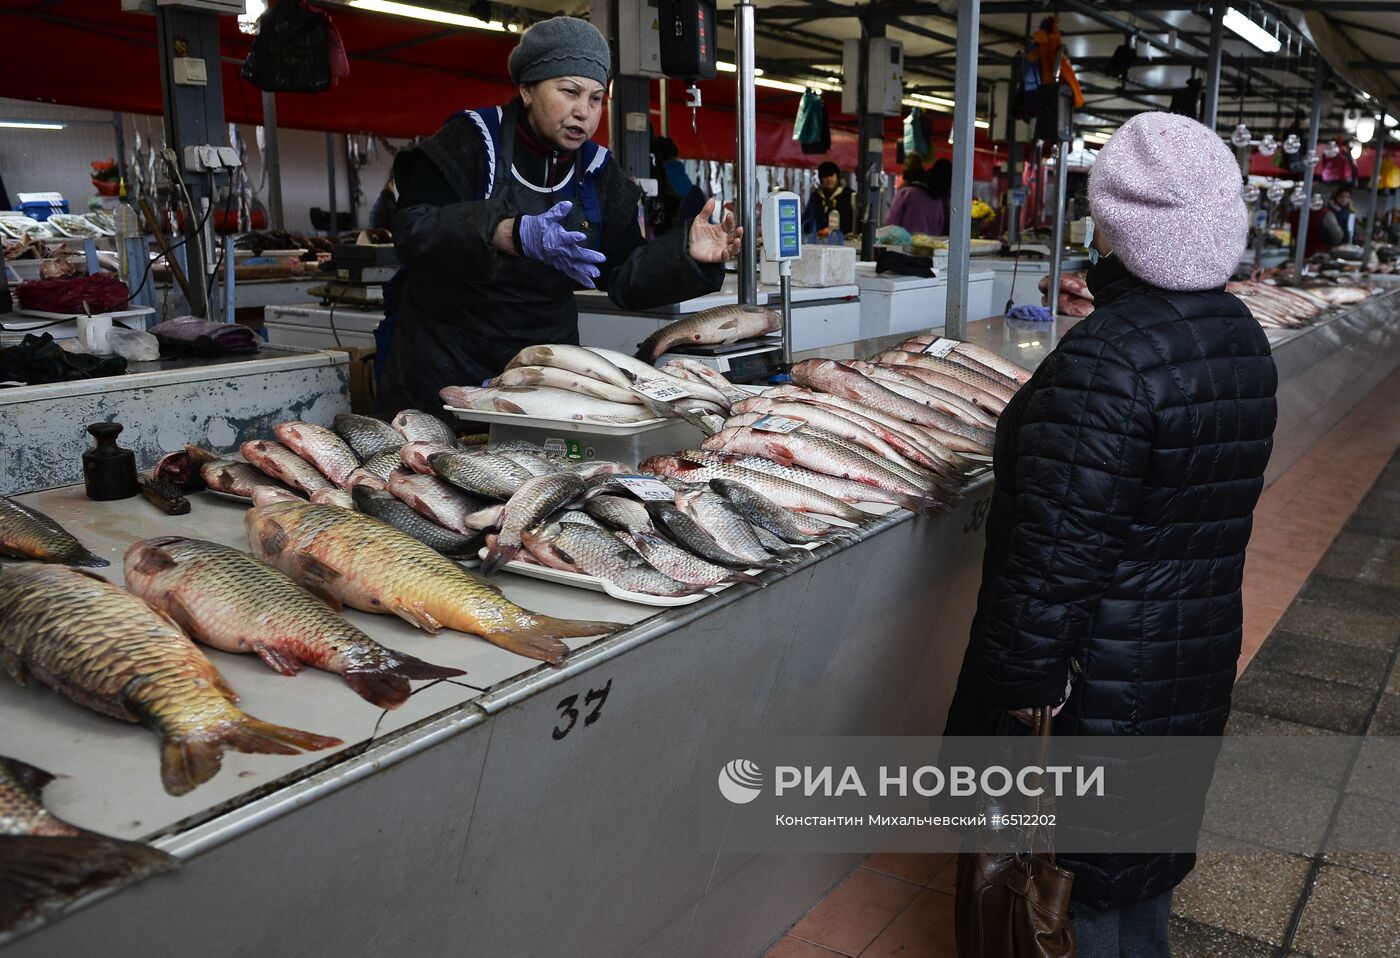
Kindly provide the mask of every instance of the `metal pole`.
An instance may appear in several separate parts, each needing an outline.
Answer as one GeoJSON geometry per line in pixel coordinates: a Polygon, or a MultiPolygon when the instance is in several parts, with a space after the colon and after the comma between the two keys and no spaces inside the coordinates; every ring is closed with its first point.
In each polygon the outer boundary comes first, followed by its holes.
{"type": "Polygon", "coordinates": [[[754,72],[754,6],[751,0],[740,0],[735,6],[735,34],[737,77],[737,160],[735,168],[737,218],[743,229],[738,268],[738,297],[740,305],[757,305],[757,276],[755,215],[756,115],[754,72]]]}
{"type": "Polygon", "coordinates": [[[1379,220],[1379,186],[1381,167],[1384,159],[1385,143],[1389,134],[1381,116],[1377,116],[1375,131],[1372,136],[1376,139],[1376,150],[1375,163],[1371,177],[1370,204],[1367,218],[1366,237],[1363,245],[1362,270],[1366,269],[1366,263],[1373,251],[1375,230],[1379,220]]]}
{"type": "Polygon", "coordinates": [[[116,159],[120,178],[128,183],[128,197],[132,192],[132,183],[127,169],[124,130],[124,116],[119,112],[113,112],[113,119],[114,135],[115,141],[116,159]]]}
{"type": "Polygon", "coordinates": [[[856,170],[860,221],[852,221],[852,229],[861,234],[860,258],[866,262],[874,259],[874,235],[877,227],[883,175],[883,146],[884,114],[871,106],[877,92],[870,87],[872,41],[885,38],[887,30],[885,20],[871,10],[861,18],[858,95],[858,142],[856,170]]]}
{"type": "Polygon", "coordinates": [[[949,198],[949,248],[947,306],[945,321],[945,337],[962,341],[967,335],[970,263],[972,183],[975,140],[975,118],[980,0],[959,0],[957,19],[956,55],[951,188],[949,198]]]}
{"type": "Polygon", "coordinates": [[[1057,147],[1056,172],[1056,206],[1053,223],[1053,230],[1049,284],[1049,306],[1052,316],[1057,316],[1060,299],[1060,286],[1064,239],[1068,166],[1068,160],[1070,145],[1068,141],[1061,140],[1057,147]]]}
{"type": "Polygon", "coordinates": [[[280,230],[284,228],[282,185],[280,174],[280,160],[278,144],[278,129],[275,94],[271,92],[262,92],[262,101],[264,137],[264,146],[262,160],[268,183],[268,207],[269,229],[280,230]]]}
{"type": "Polygon", "coordinates": [[[327,234],[329,238],[334,238],[337,233],[337,183],[336,156],[333,133],[326,133],[325,138],[328,176],[329,200],[329,216],[327,234]]]}
{"type": "MultiPolygon", "coordinates": [[[[1301,277],[1304,272],[1306,244],[1310,215],[1310,203],[1314,182],[1315,163],[1307,163],[1305,167],[1304,180],[1304,200],[1299,209],[1299,223],[1295,244],[1295,275],[1301,277]]],[[[1311,112],[1308,138],[1306,146],[1308,156],[1315,156],[1319,139],[1323,82],[1326,70],[1325,66],[1320,57],[1315,60],[1315,73],[1312,90],[1311,112]]]]}
{"type": "Polygon", "coordinates": [[[658,95],[659,109],[659,124],[660,136],[669,138],[670,128],[668,104],[668,81],[667,77],[660,77],[659,82],[659,91],[658,95]]]}
{"type": "Polygon", "coordinates": [[[782,329],[782,365],[784,373],[790,371],[792,364],[792,324],[791,276],[792,260],[781,260],[780,265],[780,275],[783,324],[782,329]]]}
{"type": "Polygon", "coordinates": [[[1223,20],[1227,9],[1227,4],[1218,0],[1212,5],[1209,50],[1206,71],[1206,84],[1202,116],[1202,123],[1213,131],[1216,129],[1218,110],[1221,73],[1223,36],[1224,30],[1223,20]]]}
{"type": "Polygon", "coordinates": [[[1261,267],[1262,256],[1266,243],[1270,214],[1271,205],[1267,197],[1262,192],[1259,200],[1260,208],[1260,213],[1256,218],[1256,231],[1253,264],[1253,269],[1256,273],[1261,267]]]}
{"type": "MultiPolygon", "coordinates": [[[[1019,243],[1021,239],[1021,208],[1016,199],[1018,189],[1024,187],[1024,144],[1018,139],[1017,122],[1014,110],[1008,108],[1006,118],[1006,140],[1008,144],[1008,198],[1007,205],[1008,209],[1007,242],[1013,244],[1019,243]]],[[[1016,65],[1014,61],[1011,66],[1012,76],[1009,82],[1008,104],[1020,78],[1015,75],[1016,65]]]]}
{"type": "Polygon", "coordinates": [[[224,236],[224,248],[223,252],[224,266],[224,310],[223,323],[236,323],[235,265],[234,246],[234,235],[230,233],[224,236]]]}

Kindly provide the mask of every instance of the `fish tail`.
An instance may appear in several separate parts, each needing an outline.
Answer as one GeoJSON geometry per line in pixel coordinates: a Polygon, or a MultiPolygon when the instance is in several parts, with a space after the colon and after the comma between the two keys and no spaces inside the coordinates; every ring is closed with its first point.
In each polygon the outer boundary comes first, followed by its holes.
{"type": "Polygon", "coordinates": [[[110,561],[99,556],[84,548],[75,558],[65,563],[74,567],[99,568],[110,566],[110,561]]]}
{"type": "Polygon", "coordinates": [[[393,709],[403,704],[411,696],[410,679],[434,680],[464,675],[465,671],[460,669],[434,665],[403,653],[395,653],[384,661],[368,668],[348,670],[342,674],[347,683],[361,697],[380,708],[393,709]]]}
{"type": "Polygon", "coordinates": [[[272,724],[234,710],[234,716],[212,726],[198,727],[184,731],[167,733],[163,739],[161,763],[162,780],[167,792],[173,795],[183,795],[214,776],[220,768],[223,751],[228,748],[247,753],[292,755],[304,751],[315,751],[344,744],[340,739],[272,724]]]}
{"type": "Polygon", "coordinates": [[[606,635],[624,627],[618,623],[601,621],[569,620],[538,615],[529,617],[526,624],[515,628],[478,633],[490,642],[522,656],[547,662],[552,665],[560,666],[569,649],[560,639],[567,638],[606,635]]]}
{"type": "Polygon", "coordinates": [[[898,504],[904,508],[917,513],[928,514],[939,511],[946,507],[946,503],[941,499],[935,496],[917,496],[902,494],[894,494],[894,498],[898,499],[898,504]]]}
{"type": "Polygon", "coordinates": [[[145,844],[85,832],[70,836],[0,835],[0,894],[0,929],[10,928],[18,921],[61,904],[76,894],[111,882],[170,871],[179,866],[178,861],[166,853],[145,844]]]}
{"type": "Polygon", "coordinates": [[[752,584],[762,588],[768,585],[760,576],[749,573],[734,571],[728,577],[730,581],[752,584]]]}
{"type": "Polygon", "coordinates": [[[639,360],[650,363],[654,360],[659,353],[658,346],[661,341],[661,331],[658,332],[646,338],[643,342],[638,344],[634,357],[639,360]]]}
{"type": "Polygon", "coordinates": [[[484,576],[490,576],[494,574],[508,562],[515,558],[522,548],[520,545],[502,545],[498,537],[489,547],[487,555],[483,561],[479,571],[484,576]]]}
{"type": "Polygon", "coordinates": [[[645,408],[662,418],[679,418],[700,430],[704,436],[709,437],[717,431],[699,415],[688,410],[684,410],[672,403],[653,399],[645,396],[640,393],[636,393],[645,408]]]}

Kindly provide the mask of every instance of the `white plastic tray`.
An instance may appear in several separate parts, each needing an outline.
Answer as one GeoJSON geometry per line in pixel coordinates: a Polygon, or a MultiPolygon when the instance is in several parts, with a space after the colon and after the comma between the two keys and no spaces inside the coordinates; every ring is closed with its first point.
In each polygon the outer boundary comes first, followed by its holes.
{"type": "Polygon", "coordinates": [[[585,419],[567,419],[543,417],[490,410],[480,410],[444,405],[443,409],[463,420],[499,423],[528,428],[549,428],[611,436],[633,436],[660,428],[677,421],[671,418],[657,418],[631,423],[608,423],[585,419]]]}
{"type": "MultiPolygon", "coordinates": [[[[52,312],[19,308],[0,321],[0,327],[11,331],[28,329],[56,320],[74,320],[81,314],[52,312]]],[[[109,316],[114,320],[142,317],[155,313],[154,307],[137,307],[103,313],[95,313],[94,316],[109,316]]]]}

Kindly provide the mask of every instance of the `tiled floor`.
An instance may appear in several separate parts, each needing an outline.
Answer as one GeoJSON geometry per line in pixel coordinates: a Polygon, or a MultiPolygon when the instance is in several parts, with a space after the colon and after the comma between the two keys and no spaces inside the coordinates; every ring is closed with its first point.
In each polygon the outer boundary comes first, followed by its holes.
{"type": "MultiPolygon", "coordinates": [[[[1387,379],[1269,489],[1260,500],[1244,581],[1245,634],[1229,734],[1349,734],[1400,735],[1400,406],[1400,372],[1387,379]]],[[[1175,958],[1400,958],[1400,858],[1366,855],[1304,857],[1242,846],[1239,854],[1202,855],[1198,867],[1175,892],[1171,947],[1175,958]]],[[[954,955],[952,924],[954,862],[951,855],[873,854],[781,938],[765,958],[942,958],[954,955]]],[[[1346,769],[1337,769],[1336,778],[1347,792],[1346,769]]]]}

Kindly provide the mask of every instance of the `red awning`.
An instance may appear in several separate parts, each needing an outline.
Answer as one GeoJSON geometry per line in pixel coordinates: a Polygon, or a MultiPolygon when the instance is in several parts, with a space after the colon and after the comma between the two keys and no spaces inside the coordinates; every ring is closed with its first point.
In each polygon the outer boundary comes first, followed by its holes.
{"type": "MultiPolygon", "coordinates": [[[[517,41],[514,35],[459,31],[437,25],[336,7],[329,10],[350,58],[350,75],[322,94],[278,94],[278,123],[285,128],[404,137],[430,134],[457,110],[506,102],[515,92],[506,79],[506,57],[517,41]]],[[[114,0],[0,0],[0,22],[8,39],[0,96],[115,111],[159,115],[162,111],[154,16],[119,11],[114,0]],[[55,68],[55,51],[67,51],[61,68],[55,68]]],[[[848,170],[856,163],[857,141],[854,118],[838,115],[839,95],[824,96],[832,126],[832,150],[827,155],[805,155],[791,136],[799,95],[760,87],[758,91],[758,163],[809,168],[829,158],[848,170]]],[[[703,101],[698,132],[692,135],[681,83],[670,83],[671,134],[684,158],[732,161],[735,141],[734,84],[732,76],[702,83],[703,101]]],[[[232,122],[255,125],[262,122],[261,92],[239,76],[252,39],[238,32],[235,17],[220,18],[225,118],[232,122]]],[[[885,168],[894,171],[895,144],[903,129],[898,118],[888,118],[885,127],[885,168]]],[[[945,137],[951,118],[933,113],[935,143],[945,137]]],[[[979,153],[979,179],[990,179],[989,160],[979,153]]],[[[658,126],[658,108],[653,104],[653,125],[658,126]]],[[[606,142],[606,127],[598,136],[606,142]]]]}

